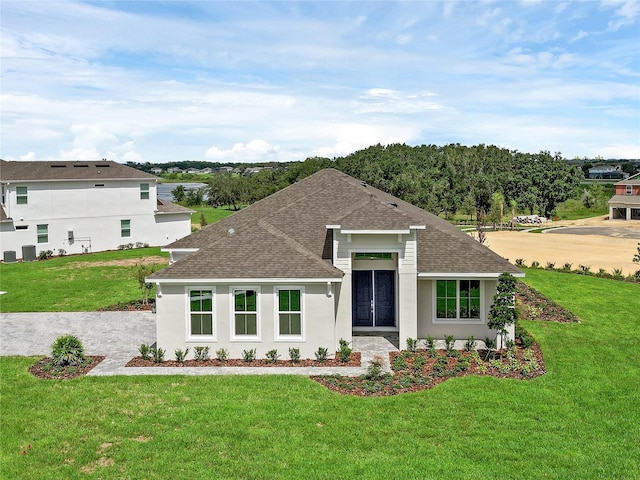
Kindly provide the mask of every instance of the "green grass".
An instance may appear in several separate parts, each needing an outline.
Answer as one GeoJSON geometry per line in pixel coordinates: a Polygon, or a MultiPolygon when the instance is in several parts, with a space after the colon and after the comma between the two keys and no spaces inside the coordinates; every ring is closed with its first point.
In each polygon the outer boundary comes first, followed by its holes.
{"type": "Polygon", "coordinates": [[[194,207],[192,206],[187,208],[197,211],[191,217],[191,221],[192,225],[200,225],[201,219],[201,212],[203,212],[208,225],[209,224],[214,223],[236,212],[235,211],[227,207],[214,208],[210,206],[204,206],[194,207]]]}
{"type": "Polygon", "coordinates": [[[492,478],[553,479],[640,478],[640,347],[639,336],[640,286],[610,280],[529,269],[526,281],[581,317],[580,325],[529,322],[525,325],[542,345],[548,373],[532,381],[473,377],[455,378],[427,391],[386,398],[355,398],[331,392],[306,378],[281,376],[171,377],[86,377],[68,381],[41,381],[26,372],[34,358],[0,358],[2,407],[0,445],[0,478],[98,478],[442,478],[463,479],[492,478]],[[29,442],[33,448],[24,455],[20,453],[29,442]]]}
{"type": "Polygon", "coordinates": [[[606,200],[602,199],[600,200],[597,208],[585,208],[581,200],[571,199],[566,201],[557,206],[556,211],[557,217],[561,220],[575,220],[604,215],[609,213],[609,210],[607,202],[608,198],[606,200]]]}
{"type": "Polygon", "coordinates": [[[160,252],[160,248],[147,248],[130,250],[105,252],[92,254],[57,257],[50,260],[9,264],[0,264],[0,290],[8,292],[0,297],[0,312],[81,311],[91,311],[120,302],[140,299],[134,262],[137,258],[152,256],[169,256],[160,252]],[[105,262],[112,263],[121,260],[130,260],[131,265],[101,264],[105,262]]]}

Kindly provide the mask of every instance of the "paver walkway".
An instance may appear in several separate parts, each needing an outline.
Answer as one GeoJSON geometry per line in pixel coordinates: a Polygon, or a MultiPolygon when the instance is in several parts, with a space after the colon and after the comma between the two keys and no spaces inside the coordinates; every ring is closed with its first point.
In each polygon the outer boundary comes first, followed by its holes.
{"type": "Polygon", "coordinates": [[[398,350],[391,342],[383,337],[373,336],[354,336],[352,349],[362,353],[362,367],[152,367],[125,367],[125,363],[138,354],[138,348],[142,343],[151,344],[155,342],[156,325],[155,315],[149,312],[47,312],[45,313],[0,313],[0,356],[15,355],[33,356],[50,354],[52,344],[58,336],[69,334],[76,335],[83,343],[86,355],[106,355],[105,359],[87,374],[97,376],[124,375],[252,375],[260,374],[319,375],[338,374],[348,376],[357,376],[365,373],[370,360],[377,355],[383,358],[385,370],[389,370],[388,352],[398,350]]]}

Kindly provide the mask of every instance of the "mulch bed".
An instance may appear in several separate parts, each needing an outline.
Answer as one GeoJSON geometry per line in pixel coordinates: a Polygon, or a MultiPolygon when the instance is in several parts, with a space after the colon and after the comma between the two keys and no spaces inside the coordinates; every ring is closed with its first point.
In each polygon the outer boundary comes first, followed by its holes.
{"type": "Polygon", "coordinates": [[[489,352],[478,351],[483,366],[477,363],[470,352],[458,352],[458,357],[448,357],[446,350],[437,350],[434,357],[429,356],[428,352],[424,350],[413,352],[390,352],[389,359],[392,367],[396,356],[402,356],[407,367],[397,368],[390,373],[376,378],[368,378],[364,375],[356,378],[336,375],[330,376],[311,376],[312,379],[330,389],[339,393],[357,396],[386,396],[419,391],[432,388],[450,378],[472,375],[519,379],[531,379],[546,373],[544,361],[538,345],[534,344],[531,348],[533,361],[529,362],[523,358],[525,350],[520,346],[515,347],[515,360],[520,368],[505,369],[510,361],[504,351],[492,352],[494,357],[489,357],[489,352]],[[446,358],[446,364],[439,371],[436,369],[437,357],[446,358]],[[495,366],[498,362],[503,365],[502,370],[495,366]],[[486,359],[493,358],[495,364],[491,364],[486,359]],[[415,364],[418,358],[424,365],[415,364]]]}
{"type": "Polygon", "coordinates": [[[549,321],[565,323],[579,323],[579,319],[571,312],[558,304],[533,288],[522,282],[518,282],[516,289],[516,306],[518,309],[518,314],[519,318],[524,320],[545,321],[549,321]]]}
{"type": "Polygon", "coordinates": [[[127,302],[122,302],[104,307],[97,310],[99,311],[138,311],[143,310],[147,311],[153,309],[155,305],[155,299],[152,299],[146,304],[139,300],[127,302]]]}
{"type": "Polygon", "coordinates": [[[159,363],[154,363],[153,360],[145,360],[138,356],[129,361],[125,367],[334,367],[338,366],[343,367],[361,367],[361,352],[352,352],[348,362],[342,362],[336,358],[332,359],[328,359],[324,362],[320,362],[310,359],[302,359],[295,363],[290,360],[278,360],[275,362],[271,362],[265,359],[259,359],[249,362],[247,362],[242,359],[230,359],[223,361],[216,359],[209,359],[204,361],[190,360],[185,360],[181,363],[174,360],[169,360],[159,363]]]}
{"type": "Polygon", "coordinates": [[[57,380],[74,378],[80,376],[85,375],[103,360],[107,357],[104,356],[86,356],[85,358],[90,361],[84,365],[78,366],[69,366],[57,369],[51,364],[51,358],[47,357],[42,358],[29,368],[29,372],[34,376],[41,379],[55,379],[57,380]]]}

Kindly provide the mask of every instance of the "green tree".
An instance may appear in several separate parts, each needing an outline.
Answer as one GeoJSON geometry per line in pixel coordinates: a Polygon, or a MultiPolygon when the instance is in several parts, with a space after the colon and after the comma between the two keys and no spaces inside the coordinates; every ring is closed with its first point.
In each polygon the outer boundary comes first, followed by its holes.
{"type": "Polygon", "coordinates": [[[488,216],[488,220],[494,224],[494,226],[499,223],[502,230],[504,210],[505,199],[503,195],[499,192],[492,193],[491,204],[488,216]]]}
{"type": "Polygon", "coordinates": [[[505,272],[499,276],[497,286],[497,291],[493,298],[493,303],[489,312],[487,325],[491,329],[496,330],[497,334],[501,339],[500,347],[505,348],[508,331],[508,327],[514,324],[517,318],[515,306],[515,293],[516,281],[513,276],[505,272]]]}
{"type": "Polygon", "coordinates": [[[175,201],[179,203],[184,202],[185,198],[185,187],[181,184],[172,189],[171,193],[175,201]]]}

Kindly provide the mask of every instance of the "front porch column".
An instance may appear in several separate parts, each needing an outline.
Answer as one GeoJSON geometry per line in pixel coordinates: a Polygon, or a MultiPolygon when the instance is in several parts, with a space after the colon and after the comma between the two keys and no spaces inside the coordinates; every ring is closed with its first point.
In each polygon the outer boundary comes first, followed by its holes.
{"type": "Polygon", "coordinates": [[[626,210],[626,220],[631,220],[631,215],[632,211],[631,207],[627,207],[626,210]]]}
{"type": "Polygon", "coordinates": [[[609,220],[613,220],[615,218],[613,217],[614,207],[612,206],[610,206],[609,211],[609,220]]]}
{"type": "Polygon", "coordinates": [[[402,349],[406,348],[406,338],[417,338],[417,290],[417,276],[414,271],[413,273],[400,273],[398,283],[398,303],[399,348],[402,349]]]}
{"type": "Polygon", "coordinates": [[[335,316],[335,349],[338,349],[340,338],[352,343],[352,275],[350,272],[345,274],[341,283],[334,283],[334,293],[336,309],[335,316]]]}

